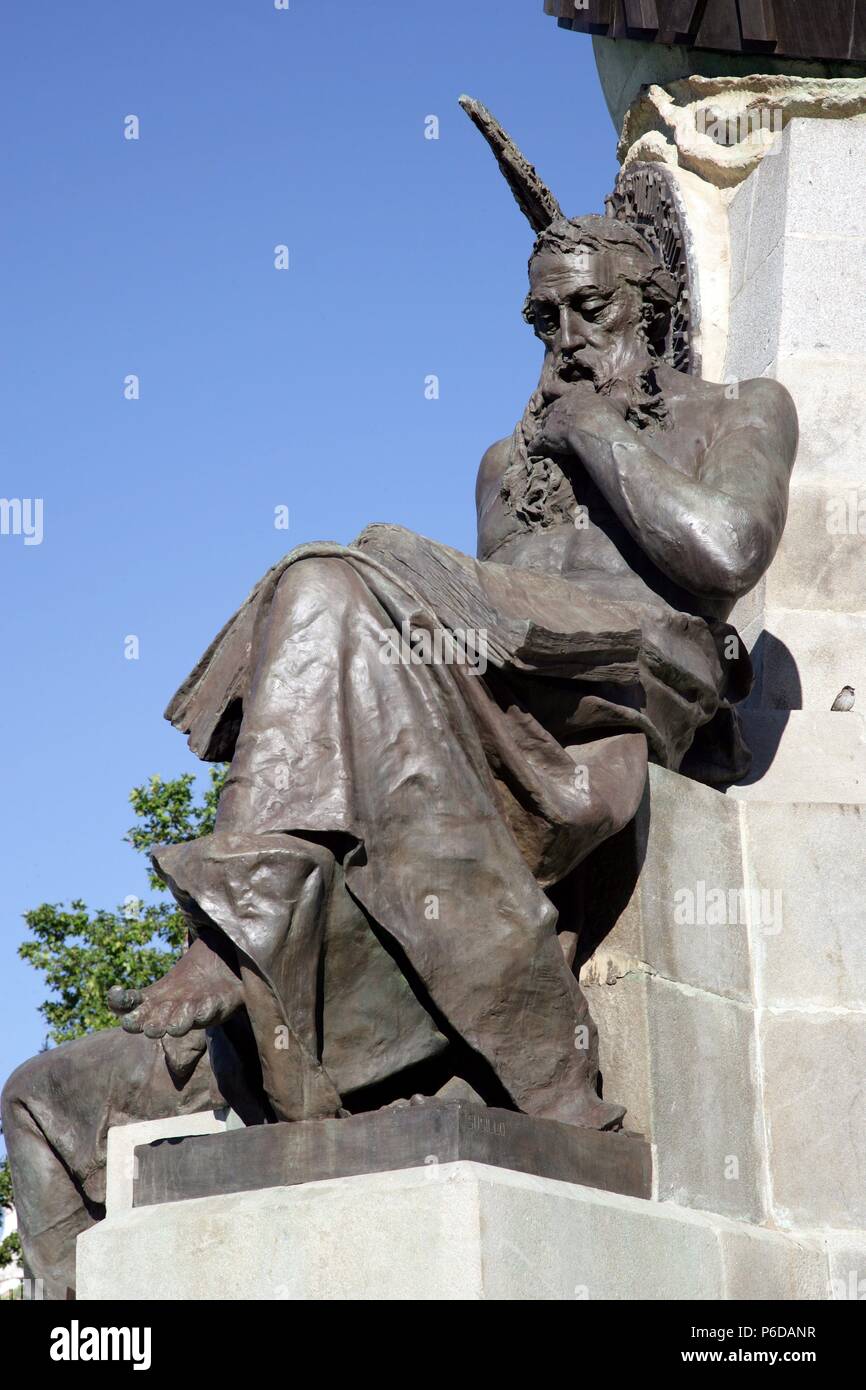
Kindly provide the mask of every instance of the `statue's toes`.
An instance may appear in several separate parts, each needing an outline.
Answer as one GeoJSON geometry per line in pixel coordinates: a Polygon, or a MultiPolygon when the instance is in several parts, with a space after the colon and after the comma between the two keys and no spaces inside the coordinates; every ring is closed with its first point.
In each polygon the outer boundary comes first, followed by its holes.
{"type": "Polygon", "coordinates": [[[116,1014],[127,1014],[137,1007],[142,1001],[143,995],[140,990],[129,989],[121,986],[114,986],[109,990],[106,1001],[110,1010],[116,1014]]]}
{"type": "Polygon", "coordinates": [[[146,1036],[153,1039],[158,1039],[165,1035],[169,1027],[175,1020],[178,1010],[178,1004],[173,1001],[166,1001],[150,1007],[144,1011],[144,1015],[141,1019],[142,1029],[146,1036]]]}
{"type": "Polygon", "coordinates": [[[143,1025],[142,1030],[147,1038],[156,1039],[163,1037],[167,1030],[167,1024],[159,1017],[150,1017],[143,1025]]]}
{"type": "Polygon", "coordinates": [[[183,1037],[196,1026],[196,1010],[190,1002],[184,1001],[176,1009],[171,1020],[166,1027],[166,1033],[172,1037],[183,1037]]]}
{"type": "Polygon", "coordinates": [[[201,1028],[206,1027],[217,1017],[219,1000],[214,996],[207,996],[195,1002],[193,1021],[195,1026],[201,1028]]]}

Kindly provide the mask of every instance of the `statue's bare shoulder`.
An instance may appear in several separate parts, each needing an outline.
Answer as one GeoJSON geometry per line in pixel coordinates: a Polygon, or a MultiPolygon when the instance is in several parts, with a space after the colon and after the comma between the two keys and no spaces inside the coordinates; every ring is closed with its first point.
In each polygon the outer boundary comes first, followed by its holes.
{"type": "Polygon", "coordinates": [[[777,451],[790,469],[795,461],[799,439],[799,428],[797,412],[792,396],[783,384],[771,378],[755,378],[742,383],[739,393],[739,428],[751,428],[756,429],[772,440],[777,451]]]}
{"type": "Polygon", "coordinates": [[[489,555],[514,527],[514,520],[506,515],[502,506],[501,495],[502,480],[512,460],[513,438],[509,436],[493,443],[486,451],[481,460],[476,481],[476,505],[479,545],[479,556],[489,555]]]}
{"type": "Polygon", "coordinates": [[[781,510],[798,450],[799,428],[796,408],[790,394],[782,384],[770,378],[756,378],[732,386],[712,387],[715,397],[715,427],[699,473],[702,481],[725,489],[733,484],[737,493],[749,498],[757,509],[781,510]]]}
{"type": "Polygon", "coordinates": [[[498,491],[502,478],[510,463],[512,447],[512,435],[495,441],[485,452],[479,466],[476,484],[476,504],[480,509],[491,494],[498,491]]]}

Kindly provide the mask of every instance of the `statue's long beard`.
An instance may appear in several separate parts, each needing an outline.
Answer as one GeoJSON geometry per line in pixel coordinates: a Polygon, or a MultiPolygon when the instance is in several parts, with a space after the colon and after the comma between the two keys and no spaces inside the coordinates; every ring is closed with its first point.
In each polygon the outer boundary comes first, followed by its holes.
{"type": "Polygon", "coordinates": [[[501,494],[506,510],[512,513],[529,529],[545,529],[565,522],[574,524],[577,505],[572,484],[560,465],[554,459],[532,452],[531,441],[536,438],[545,412],[554,398],[569,390],[593,390],[602,395],[615,396],[626,405],[625,420],[636,429],[654,433],[669,427],[668,408],[656,378],[655,363],[651,363],[636,374],[624,380],[618,376],[594,381],[586,380],[570,385],[552,377],[543,369],[539,387],[530,399],[512,438],[512,461],[502,479],[501,494]]]}

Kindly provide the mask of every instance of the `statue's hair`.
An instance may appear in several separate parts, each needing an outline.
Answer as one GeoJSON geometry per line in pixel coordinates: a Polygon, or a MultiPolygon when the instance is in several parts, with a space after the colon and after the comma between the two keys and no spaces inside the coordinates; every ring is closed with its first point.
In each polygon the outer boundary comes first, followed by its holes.
{"type": "MultiPolygon", "coordinates": [[[[638,289],[649,312],[645,326],[648,343],[653,354],[660,359],[664,355],[672,310],[677,302],[677,287],[673,276],[664,268],[659,257],[650,244],[635,227],[606,216],[591,214],[577,219],[557,218],[537,235],[529,264],[540,254],[546,252],[566,255],[584,251],[613,253],[616,258],[617,270],[623,281],[638,289]]],[[[532,324],[530,296],[524,303],[524,318],[532,324]]]]}

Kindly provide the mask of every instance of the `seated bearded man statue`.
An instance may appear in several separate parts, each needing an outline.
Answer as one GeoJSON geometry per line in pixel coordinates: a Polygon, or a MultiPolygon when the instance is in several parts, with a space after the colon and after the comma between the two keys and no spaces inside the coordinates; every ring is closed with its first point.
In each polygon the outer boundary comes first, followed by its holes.
{"type": "Polygon", "coordinates": [[[167,976],[139,993],[117,988],[110,999],[126,1030],[167,1044],[207,1028],[221,1091],[245,1118],[293,1120],[339,1116],[400,1095],[399,1077],[438,1056],[441,1081],[462,1077],[482,1099],[540,1117],[603,1130],[622,1125],[623,1107],[599,1094],[596,1037],[548,891],[632,820],[645,790],[648,759],[678,770],[698,738],[719,782],[746,772],[732,706],[749,691],[752,666],[728,618],[734,603],[764,575],[782,536],[799,429],[786,389],[770,379],[741,383],[738,395],[673,369],[664,359],[676,286],[647,242],[632,226],[599,215],[570,220],[485,109],[464,98],[536,232],[525,315],[545,348],[540,382],[513,434],[488,449],[477,476],[478,560],[394,526],[372,525],[351,545],[303,545],[271,569],[209,649],[166,711],[202,758],[232,761],[211,836],[154,851],[153,862],[189,918],[191,945],[167,976]]]}

